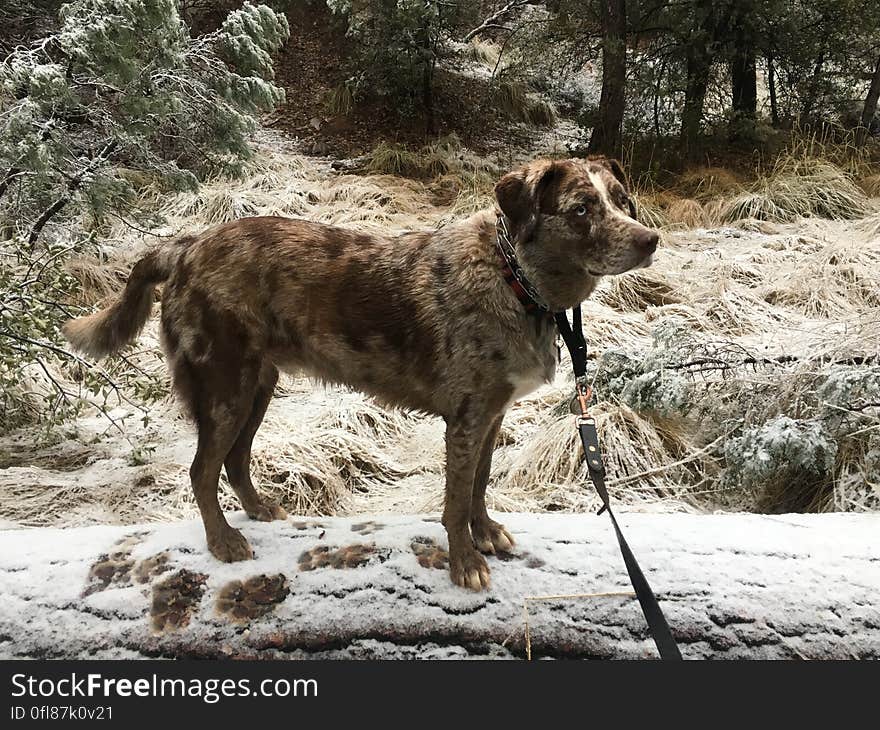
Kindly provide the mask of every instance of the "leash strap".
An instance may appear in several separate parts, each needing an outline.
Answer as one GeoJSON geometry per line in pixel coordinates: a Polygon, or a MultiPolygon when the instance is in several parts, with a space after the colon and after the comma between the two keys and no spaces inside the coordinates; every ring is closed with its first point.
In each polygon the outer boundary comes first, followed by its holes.
{"type": "Polygon", "coordinates": [[[587,412],[587,406],[592,393],[591,388],[586,385],[586,343],[582,329],[581,307],[577,306],[572,311],[572,323],[569,322],[565,312],[556,312],[554,316],[557,326],[569,352],[575,374],[577,395],[581,413],[577,420],[577,426],[587,463],[589,477],[603,504],[598,514],[607,511],[612,523],[629,576],[653,639],[661,658],[665,660],[682,660],[681,654],[657,600],[624,536],[610,505],[610,499],[604,480],[605,475],[595,421],[587,412]]]}

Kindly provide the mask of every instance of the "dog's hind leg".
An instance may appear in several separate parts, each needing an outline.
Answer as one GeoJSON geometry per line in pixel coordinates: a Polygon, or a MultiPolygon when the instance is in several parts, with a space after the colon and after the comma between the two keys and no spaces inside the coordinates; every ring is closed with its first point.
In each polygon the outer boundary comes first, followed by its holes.
{"type": "Polygon", "coordinates": [[[227,475],[231,486],[237,495],[247,515],[253,519],[267,521],[287,518],[286,513],[280,505],[259,495],[252,483],[250,473],[251,448],[254,437],[262,422],[271,399],[278,377],[278,369],[273,365],[265,361],[261,368],[259,381],[250,414],[224,461],[227,475]]]}
{"type": "Polygon", "coordinates": [[[485,502],[485,494],[490,474],[493,453],[497,437],[503,418],[503,413],[493,423],[483,442],[475,475],[471,502],[470,521],[471,533],[476,547],[483,553],[509,552],[514,543],[513,538],[503,525],[492,520],[488,514],[485,502]]]}
{"type": "Polygon", "coordinates": [[[196,384],[193,390],[193,412],[198,428],[198,448],[190,470],[193,492],[203,520],[209,551],[224,563],[252,558],[253,553],[245,537],[228,524],[218,503],[218,480],[223,463],[250,415],[258,382],[259,363],[242,361],[238,363],[226,362],[221,372],[206,366],[198,370],[191,366],[191,382],[196,384]]]}
{"type": "Polygon", "coordinates": [[[464,403],[454,418],[447,418],[446,441],[446,482],[445,503],[442,521],[448,533],[451,579],[457,585],[474,590],[480,590],[489,586],[489,570],[484,557],[475,549],[470,529],[471,509],[475,477],[479,459],[480,449],[492,424],[480,416],[481,409],[470,407],[469,398],[464,403]]]}

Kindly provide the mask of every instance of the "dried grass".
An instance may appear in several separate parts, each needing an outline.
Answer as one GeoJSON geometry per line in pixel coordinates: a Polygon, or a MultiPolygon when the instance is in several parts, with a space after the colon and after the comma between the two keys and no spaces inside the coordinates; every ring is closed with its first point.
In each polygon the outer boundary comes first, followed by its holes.
{"type": "Polygon", "coordinates": [[[869,198],[880,198],[880,173],[873,173],[875,174],[865,175],[858,179],[857,184],[869,198]]]}
{"type": "Polygon", "coordinates": [[[389,143],[382,141],[369,153],[365,168],[367,172],[375,174],[385,174],[403,176],[418,176],[422,170],[422,162],[418,154],[410,150],[403,145],[394,143],[389,143]]]}
{"type": "Polygon", "coordinates": [[[332,116],[339,116],[344,117],[349,115],[354,107],[354,95],[351,88],[348,84],[344,83],[333,88],[329,93],[327,97],[327,111],[332,116]]]}
{"type": "Polygon", "coordinates": [[[860,224],[860,228],[864,233],[866,238],[874,240],[875,245],[876,244],[880,243],[880,210],[878,212],[866,217],[860,224]]]}
{"type": "Polygon", "coordinates": [[[719,216],[723,222],[730,222],[746,218],[783,222],[787,222],[806,217],[816,217],[837,220],[847,220],[867,216],[874,209],[867,197],[846,171],[834,164],[823,160],[788,158],[782,157],[767,174],[760,175],[756,183],[746,192],[729,201],[719,216]]]}
{"type": "Polygon", "coordinates": [[[608,279],[592,298],[619,311],[630,311],[641,312],[648,308],[682,303],[682,296],[674,288],[664,274],[652,268],[647,268],[621,276],[608,279]]]}
{"type": "Polygon", "coordinates": [[[492,42],[478,38],[473,38],[465,45],[465,57],[477,62],[483,64],[489,68],[494,69],[500,57],[501,49],[498,45],[492,42]]]}
{"type": "Polygon", "coordinates": [[[724,196],[729,197],[742,189],[742,185],[736,175],[728,169],[714,166],[705,166],[686,170],[676,181],[675,192],[686,198],[692,198],[702,202],[715,198],[724,196]]]}
{"type": "Polygon", "coordinates": [[[554,105],[539,95],[529,90],[527,86],[521,82],[513,80],[501,80],[493,87],[492,94],[493,103],[508,117],[513,120],[521,121],[534,126],[553,126],[559,117],[554,105]]]}
{"type": "Polygon", "coordinates": [[[688,198],[677,200],[668,207],[665,214],[667,225],[672,226],[688,228],[696,228],[705,226],[709,221],[708,217],[702,205],[695,200],[688,198]]]}
{"type": "Polygon", "coordinates": [[[654,228],[662,228],[668,225],[668,220],[658,198],[658,196],[652,193],[643,193],[633,192],[632,197],[636,204],[637,214],[637,219],[645,225],[654,228]]]}

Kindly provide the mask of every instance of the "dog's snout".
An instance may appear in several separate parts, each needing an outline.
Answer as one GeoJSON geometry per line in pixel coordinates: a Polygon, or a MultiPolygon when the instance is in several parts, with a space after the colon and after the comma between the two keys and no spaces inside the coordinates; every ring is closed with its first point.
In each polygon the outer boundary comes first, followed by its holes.
{"type": "Polygon", "coordinates": [[[659,235],[656,231],[646,228],[635,235],[635,245],[639,250],[643,251],[645,255],[653,254],[656,250],[659,240],[659,235]]]}

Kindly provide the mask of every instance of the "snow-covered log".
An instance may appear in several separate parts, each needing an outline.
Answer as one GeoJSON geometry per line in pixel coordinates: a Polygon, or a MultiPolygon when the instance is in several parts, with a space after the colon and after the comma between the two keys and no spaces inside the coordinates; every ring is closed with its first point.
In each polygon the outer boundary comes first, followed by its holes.
{"type": "MultiPolygon", "coordinates": [[[[223,565],[207,554],[199,521],[139,526],[4,530],[0,537],[0,657],[353,657],[358,658],[519,657],[650,658],[656,655],[629,584],[607,516],[502,515],[518,542],[513,555],[491,558],[492,588],[479,594],[453,587],[446,572],[445,532],[437,520],[419,517],[296,519],[258,524],[237,513],[230,520],[247,535],[257,555],[253,561],[223,565]]],[[[781,516],[621,514],[621,522],[659,598],[686,658],[880,658],[880,515],[781,516]]]]}

